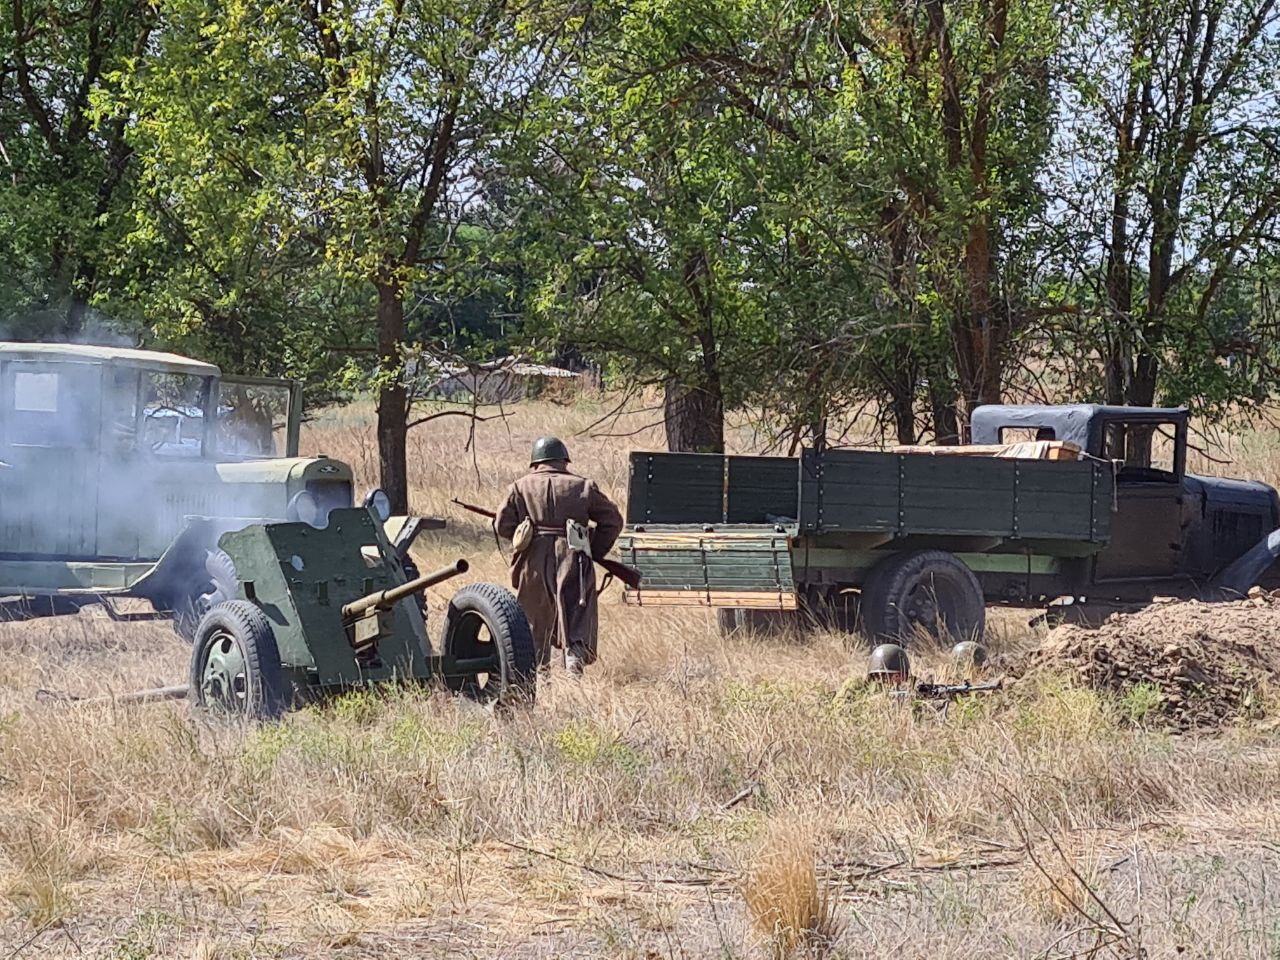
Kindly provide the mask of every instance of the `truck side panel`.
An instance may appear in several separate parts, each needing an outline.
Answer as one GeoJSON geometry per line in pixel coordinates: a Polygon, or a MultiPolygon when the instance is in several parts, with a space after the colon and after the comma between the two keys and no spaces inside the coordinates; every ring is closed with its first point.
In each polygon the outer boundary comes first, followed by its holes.
{"type": "Polygon", "coordinates": [[[936,548],[953,551],[992,582],[988,586],[998,599],[1051,592],[1062,575],[1058,562],[1070,562],[1074,584],[1089,556],[1105,546],[1110,535],[1114,480],[1110,467],[1102,463],[953,457],[856,451],[805,452],[800,459],[633,453],[629,528],[619,543],[622,559],[643,571],[643,589],[628,595],[628,602],[788,607],[806,587],[859,583],[867,570],[897,550],[936,548]]]}
{"type": "Polygon", "coordinates": [[[650,523],[673,524],[695,524],[718,523],[723,521],[725,457],[718,455],[666,453],[632,453],[631,458],[631,472],[626,520],[630,525],[650,523]]]}
{"type": "Polygon", "coordinates": [[[802,456],[800,521],[802,530],[817,531],[823,530],[896,531],[899,526],[899,504],[902,458],[878,453],[851,451],[830,452],[821,456],[807,449],[802,456]]]}
{"type": "Polygon", "coordinates": [[[888,454],[853,451],[830,451],[820,456],[807,450],[802,458],[800,526],[806,532],[858,531],[891,533],[896,537],[931,535],[943,537],[976,536],[1021,539],[1082,541],[1101,544],[1109,537],[1113,480],[1110,468],[1095,462],[1055,462],[994,458],[942,458],[916,454],[888,454]]]}
{"type": "Polygon", "coordinates": [[[799,463],[794,457],[731,456],[727,458],[725,494],[725,522],[732,524],[763,524],[785,520],[793,523],[798,513],[799,481],[799,463]]]}
{"type": "Polygon", "coordinates": [[[764,524],[773,522],[770,517],[795,519],[799,493],[798,460],[791,457],[729,456],[702,454],[632,453],[627,518],[628,524],[764,524]]]}

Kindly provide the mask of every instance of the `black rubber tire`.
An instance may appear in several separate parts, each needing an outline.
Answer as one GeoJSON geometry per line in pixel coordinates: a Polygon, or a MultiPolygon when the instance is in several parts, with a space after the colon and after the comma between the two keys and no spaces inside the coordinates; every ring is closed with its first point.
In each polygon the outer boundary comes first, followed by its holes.
{"type": "Polygon", "coordinates": [[[890,556],[873,570],[864,586],[862,608],[864,630],[872,642],[908,642],[922,635],[931,637],[940,644],[949,644],[963,640],[981,640],[985,627],[985,603],[980,585],[974,573],[950,552],[937,550],[921,550],[890,556]]]}
{"type": "Polygon", "coordinates": [[[216,548],[207,551],[202,570],[196,577],[194,582],[174,603],[173,627],[178,636],[189,644],[193,643],[199,624],[206,613],[216,605],[236,598],[239,584],[233,561],[225,551],[216,548]]]}
{"type": "Polygon", "coordinates": [[[441,649],[446,656],[465,659],[496,653],[499,663],[499,674],[487,674],[483,685],[477,675],[443,677],[445,684],[451,690],[479,700],[497,699],[504,703],[531,703],[535,700],[537,659],[532,631],[527,618],[510,591],[492,582],[466,585],[454,595],[447,607],[442,630],[441,649]],[[481,641],[480,636],[481,627],[487,629],[491,642],[481,641]]]}
{"type": "Polygon", "coordinates": [[[216,604],[204,615],[195,633],[190,668],[190,697],[196,706],[207,712],[260,720],[277,718],[287,709],[289,697],[276,641],[270,623],[260,609],[250,602],[236,599],[216,604]],[[205,683],[205,667],[215,645],[220,645],[225,654],[231,642],[237,646],[244,665],[243,688],[234,691],[234,706],[224,699],[215,701],[205,683]]]}
{"type": "Polygon", "coordinates": [[[730,636],[738,630],[738,611],[734,608],[715,608],[717,628],[718,634],[722,637],[726,637],[730,636]]]}
{"type": "Polygon", "coordinates": [[[892,555],[888,555],[867,571],[860,586],[855,623],[857,632],[869,643],[874,643],[874,633],[868,617],[868,612],[874,602],[879,584],[882,580],[886,569],[891,566],[891,562],[896,558],[892,555]]]}
{"type": "Polygon", "coordinates": [[[717,624],[720,635],[727,637],[740,632],[749,632],[758,637],[778,636],[793,632],[799,633],[804,625],[798,611],[744,608],[716,608],[717,624]]]}

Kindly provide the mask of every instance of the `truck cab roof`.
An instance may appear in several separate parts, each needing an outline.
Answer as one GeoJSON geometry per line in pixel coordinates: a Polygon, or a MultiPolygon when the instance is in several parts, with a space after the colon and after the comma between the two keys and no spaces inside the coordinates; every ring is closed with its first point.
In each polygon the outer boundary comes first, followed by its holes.
{"type": "Polygon", "coordinates": [[[33,360],[55,363],[60,361],[128,366],[171,373],[179,373],[205,377],[220,376],[219,368],[215,365],[165,352],[106,346],[52,343],[0,341],[0,359],[33,360]]]}
{"type": "MultiPolygon", "coordinates": [[[[974,444],[996,444],[1012,442],[1009,434],[1044,433],[1042,438],[1075,443],[1082,449],[1097,456],[1101,452],[1103,427],[1108,422],[1117,421],[1173,424],[1179,426],[1185,425],[1189,415],[1186,408],[1154,408],[1093,404],[1067,404],[1063,405],[983,405],[974,409],[971,418],[971,439],[974,444]]],[[[1031,439],[1020,435],[1018,439],[1031,439]]]]}

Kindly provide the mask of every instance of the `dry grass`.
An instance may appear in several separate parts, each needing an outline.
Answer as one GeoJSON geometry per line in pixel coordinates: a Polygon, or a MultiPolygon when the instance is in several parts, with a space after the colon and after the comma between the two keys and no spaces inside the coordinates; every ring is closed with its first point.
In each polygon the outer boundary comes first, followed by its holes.
{"type": "Polygon", "coordinates": [[[840,928],[832,892],[820,885],[817,873],[817,858],[814,825],[809,822],[788,819],[770,825],[760,848],[747,871],[743,886],[743,896],[753,929],[762,939],[769,953],[778,960],[798,955],[824,957],[839,936],[840,928]]]}
{"type": "MultiPolygon", "coordinates": [[[[1129,942],[1104,941],[1070,904],[1094,891],[1151,956],[1268,957],[1280,949],[1273,838],[1280,834],[1280,760],[1270,735],[1244,730],[1178,740],[1123,723],[1123,706],[1054,678],[950,709],[947,717],[901,709],[850,681],[862,664],[839,635],[792,640],[718,636],[707,612],[624,609],[612,593],[603,602],[603,660],[579,685],[555,676],[532,709],[504,719],[430,689],[360,693],[264,727],[215,728],[191,719],[184,705],[72,708],[34,703],[37,687],[95,693],[173,682],[184,676],[186,651],[164,625],[120,625],[89,615],[0,628],[0,957],[208,958],[363,956],[743,958],[783,947],[843,957],[1124,956],[1129,942]]],[[[476,579],[504,579],[504,568],[483,525],[446,509],[449,496],[495,503],[536,435],[553,429],[572,441],[578,466],[623,497],[628,446],[661,445],[655,433],[591,443],[572,437],[607,409],[584,403],[522,405],[507,422],[485,425],[471,453],[463,426],[445,419],[412,440],[416,507],[449,516],[451,529],[420,544],[423,567],[466,554],[476,579]]],[[[332,411],[307,427],[306,446],[351,461],[367,480],[374,459],[365,409],[332,411]]],[[[1027,644],[1025,618],[1009,614],[993,632],[997,645],[1027,644]]],[[[437,611],[456,584],[431,593],[437,611]]]]}

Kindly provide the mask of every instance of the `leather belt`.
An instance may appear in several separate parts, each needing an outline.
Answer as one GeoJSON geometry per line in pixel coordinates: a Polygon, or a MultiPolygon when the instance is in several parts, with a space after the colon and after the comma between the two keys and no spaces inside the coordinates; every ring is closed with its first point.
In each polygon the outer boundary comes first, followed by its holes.
{"type": "Polygon", "coordinates": [[[535,525],[534,532],[536,536],[550,536],[562,538],[566,538],[566,531],[564,527],[558,527],[539,525],[535,525]]]}

